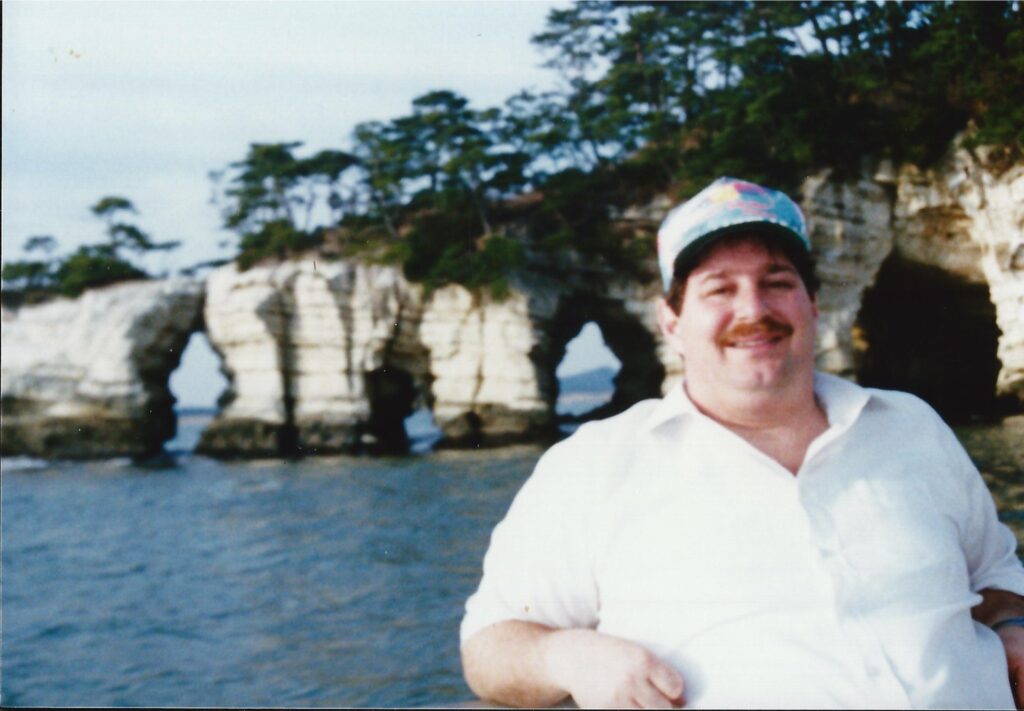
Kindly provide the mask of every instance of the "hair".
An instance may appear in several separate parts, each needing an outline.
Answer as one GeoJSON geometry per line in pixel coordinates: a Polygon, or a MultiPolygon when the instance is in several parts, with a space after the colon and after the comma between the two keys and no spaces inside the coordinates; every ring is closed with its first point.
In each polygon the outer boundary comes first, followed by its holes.
{"type": "Polygon", "coordinates": [[[815,262],[813,256],[805,249],[794,241],[769,232],[759,231],[745,231],[729,234],[712,240],[687,259],[681,261],[676,264],[672,280],[665,296],[666,302],[674,312],[679,313],[682,307],[687,282],[691,272],[704,262],[713,248],[723,244],[736,244],[742,242],[753,241],[757,242],[770,252],[780,253],[793,265],[810,297],[814,298],[820,286],[820,281],[815,272],[815,262]]]}

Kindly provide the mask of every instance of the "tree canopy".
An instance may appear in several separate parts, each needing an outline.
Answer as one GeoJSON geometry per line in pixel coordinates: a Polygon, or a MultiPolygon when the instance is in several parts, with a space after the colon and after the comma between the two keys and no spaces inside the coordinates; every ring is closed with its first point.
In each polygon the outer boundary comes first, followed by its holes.
{"type": "Polygon", "coordinates": [[[792,190],[809,171],[829,166],[840,174],[859,172],[866,156],[927,164],[942,154],[955,134],[971,125],[970,141],[998,146],[1003,160],[1017,159],[1024,148],[1024,24],[1019,2],[684,2],[590,0],[551,10],[544,28],[533,38],[561,82],[557,91],[516,93],[501,107],[477,110],[456,92],[436,89],[412,100],[409,113],[386,122],[366,122],[355,129],[349,150],[333,152],[335,172],[313,167],[318,158],[294,158],[298,143],[252,146],[248,158],[236,164],[225,225],[240,232],[241,262],[319,245],[333,231],[351,242],[384,244],[386,254],[403,262],[407,276],[433,284],[481,282],[475,271],[495,273],[522,260],[523,238],[499,233],[516,195],[541,194],[527,220],[528,247],[540,249],[571,247],[622,263],[649,245],[617,230],[609,218],[615,209],[667,190],[682,198],[720,174],[732,174],[792,190]],[[298,225],[293,209],[311,204],[301,194],[317,177],[344,210],[314,229],[298,225]],[[342,172],[350,178],[344,191],[337,186],[342,172]]]}
{"type": "MultiPolygon", "coordinates": [[[[458,93],[441,88],[414,98],[406,115],[357,125],[346,146],[305,154],[302,142],[253,143],[246,156],[215,175],[225,228],[237,233],[241,268],[315,249],[330,254],[364,253],[371,258],[401,262],[408,277],[435,286],[453,283],[504,289],[503,274],[523,261],[526,251],[572,248],[628,269],[651,252],[650,234],[622,229],[613,219],[618,210],[665,192],[682,199],[720,175],[734,175],[792,191],[809,172],[827,166],[840,175],[860,172],[866,158],[928,164],[943,154],[956,134],[967,129],[968,145],[990,144],[989,159],[1009,163],[1024,154],[1024,21],[1019,0],[996,2],[866,2],[810,0],[795,2],[680,2],[585,0],[553,10],[533,40],[558,78],[558,88],[543,92],[520,91],[498,107],[478,109],[458,93]]],[[[164,249],[123,219],[134,210],[125,198],[107,197],[91,208],[106,224],[113,252],[164,249]]],[[[17,283],[39,283],[41,273],[27,261],[17,283]]]]}
{"type": "Polygon", "coordinates": [[[151,275],[133,261],[125,252],[137,258],[151,252],[172,250],[179,246],[180,242],[155,242],[135,224],[125,221],[127,214],[138,214],[135,208],[129,199],[119,196],[105,196],[90,208],[91,213],[104,222],[106,242],[83,245],[63,257],[51,257],[58,248],[58,241],[50,235],[31,236],[24,242],[23,249],[27,254],[43,253],[44,258],[6,262],[1,272],[5,292],[13,292],[31,301],[42,300],[57,295],[76,297],[85,290],[124,281],[149,278],[151,275]]]}

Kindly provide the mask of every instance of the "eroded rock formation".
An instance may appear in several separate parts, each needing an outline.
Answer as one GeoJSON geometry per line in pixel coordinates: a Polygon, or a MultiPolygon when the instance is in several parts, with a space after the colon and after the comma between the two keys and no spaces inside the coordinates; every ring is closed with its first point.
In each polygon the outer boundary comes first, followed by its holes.
{"type": "MultiPolygon", "coordinates": [[[[644,397],[656,396],[678,382],[683,367],[658,336],[652,304],[659,287],[653,262],[633,277],[600,263],[567,253],[529,256],[527,269],[510,276],[510,294],[502,300],[453,286],[430,292],[405,280],[397,267],[351,262],[293,261],[239,272],[233,264],[214,271],[203,284],[185,280],[128,284],[90,292],[80,298],[3,312],[3,452],[52,456],[146,456],[173,434],[172,400],[166,383],[191,332],[204,327],[230,381],[219,414],[201,438],[200,451],[220,457],[403,451],[407,444],[403,420],[416,406],[429,406],[448,446],[478,446],[534,439],[555,432],[556,370],[568,341],[593,320],[622,364],[613,399],[601,412],[609,415],[644,397]]],[[[824,370],[878,385],[917,390],[941,407],[986,408],[996,393],[1024,401],[1024,164],[997,173],[958,147],[932,170],[880,165],[852,180],[837,180],[826,171],[804,181],[803,198],[822,279],[818,365],[824,370]]],[[[663,199],[616,216],[621,223],[652,231],[671,204],[663,199]]]]}
{"type": "Polygon", "coordinates": [[[232,264],[209,277],[205,314],[209,341],[222,356],[230,385],[222,411],[203,435],[200,451],[219,456],[403,450],[407,444],[403,422],[417,402],[429,406],[448,446],[468,446],[530,440],[555,432],[553,404],[557,393],[554,372],[568,342],[588,320],[596,320],[624,364],[614,408],[659,393],[665,367],[654,357],[653,312],[642,324],[635,316],[650,311],[651,288],[582,266],[567,280],[554,277],[559,264],[546,264],[514,278],[510,295],[500,300],[453,285],[430,293],[406,281],[396,267],[340,262],[316,265],[311,260],[238,271],[232,264]]]}
{"type": "Polygon", "coordinates": [[[916,261],[947,271],[971,283],[987,285],[999,332],[997,355],[1000,365],[996,386],[998,391],[1024,400],[1024,164],[1017,164],[1004,171],[987,170],[967,149],[959,148],[950,153],[942,164],[924,172],[913,166],[905,166],[900,173],[894,223],[898,250],[913,255],[916,261]]]}
{"type": "Polygon", "coordinates": [[[1024,401],[1024,164],[1002,170],[989,169],[968,150],[955,146],[940,164],[925,172],[909,164],[897,170],[885,164],[856,180],[831,181],[828,172],[809,178],[803,186],[804,201],[823,283],[818,361],[821,368],[883,386],[912,389],[949,408],[984,406],[979,398],[1001,395],[1024,401]]]}
{"type": "Polygon", "coordinates": [[[58,299],[41,305],[2,309],[2,358],[0,362],[0,391],[2,395],[2,433],[0,447],[4,455],[21,454],[52,458],[79,458],[121,456],[144,457],[161,451],[163,442],[175,434],[175,419],[168,381],[191,334],[201,327],[203,283],[185,278],[159,281],[132,282],[89,291],[77,299],[58,299]]]}
{"type": "Polygon", "coordinates": [[[418,288],[410,286],[394,268],[343,262],[316,265],[303,261],[255,268],[239,273],[233,264],[216,271],[209,277],[205,316],[210,343],[221,355],[229,384],[222,411],[204,434],[198,449],[217,456],[322,453],[368,449],[401,449],[405,442],[401,421],[411,410],[418,382],[421,388],[426,379],[426,362],[414,331],[418,328],[421,299],[418,288]]]}

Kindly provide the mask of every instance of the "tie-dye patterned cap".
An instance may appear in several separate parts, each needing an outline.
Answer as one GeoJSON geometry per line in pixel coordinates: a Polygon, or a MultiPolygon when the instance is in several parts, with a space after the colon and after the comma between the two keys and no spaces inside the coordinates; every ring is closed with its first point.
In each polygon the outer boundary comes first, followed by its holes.
{"type": "Polygon", "coordinates": [[[803,248],[810,251],[810,243],[803,214],[795,202],[783,193],[748,182],[728,177],[721,177],[688,201],[674,208],[666,217],[659,229],[657,243],[659,266],[665,292],[669,288],[677,263],[693,255],[714,238],[758,226],[759,231],[766,229],[774,233],[796,239],[803,248]]]}

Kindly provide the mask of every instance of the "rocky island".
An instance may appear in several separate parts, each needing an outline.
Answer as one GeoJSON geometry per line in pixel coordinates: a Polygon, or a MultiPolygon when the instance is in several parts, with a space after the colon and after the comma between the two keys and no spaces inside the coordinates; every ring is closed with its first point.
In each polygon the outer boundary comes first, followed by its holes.
{"type": "MultiPolygon", "coordinates": [[[[570,339],[589,321],[596,322],[622,366],[608,414],[643,398],[659,396],[682,375],[680,363],[661,346],[651,304],[659,289],[652,260],[647,278],[624,276],[601,261],[568,252],[529,255],[524,267],[509,275],[510,293],[501,299],[456,285],[430,290],[405,278],[400,267],[348,260],[297,259],[251,267],[222,266],[203,279],[179,278],[118,284],[42,304],[2,308],[2,453],[50,458],[145,457],[158,453],[175,431],[173,401],[167,382],[192,334],[202,329],[220,357],[229,384],[216,417],[203,434],[198,451],[215,457],[257,457],[402,451],[408,444],[402,422],[418,404],[431,408],[446,446],[487,446],[549,437],[555,430],[556,368],[570,339]]],[[[983,408],[994,401],[1024,402],[1024,163],[996,171],[965,148],[955,147],[931,169],[880,162],[854,178],[838,179],[826,171],[805,178],[801,192],[822,279],[818,357],[820,369],[873,384],[914,389],[940,408],[983,408]]],[[[616,214],[615,220],[653,229],[672,205],[666,197],[616,214]]]]}

